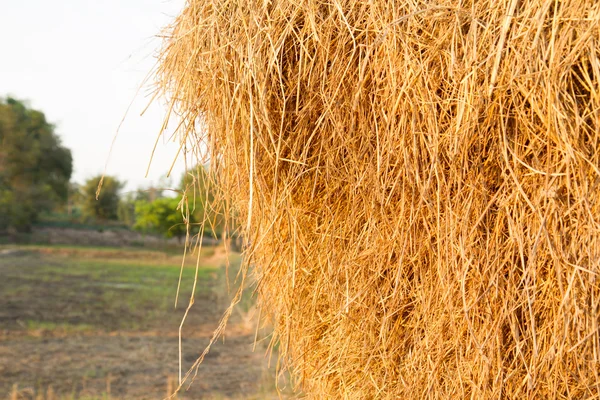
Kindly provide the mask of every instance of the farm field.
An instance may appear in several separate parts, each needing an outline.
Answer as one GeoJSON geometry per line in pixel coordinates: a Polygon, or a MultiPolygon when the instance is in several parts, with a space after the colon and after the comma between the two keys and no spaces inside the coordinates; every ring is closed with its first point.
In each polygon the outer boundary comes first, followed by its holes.
{"type": "MultiPolygon", "coordinates": [[[[188,302],[195,273],[195,260],[187,260],[183,272],[179,304],[174,308],[181,258],[180,254],[136,249],[62,246],[0,247],[0,399],[62,400],[67,399],[163,399],[176,387],[178,368],[178,328],[188,302]]],[[[197,377],[189,390],[178,394],[178,399],[251,399],[278,398],[273,384],[274,368],[267,369],[265,354],[266,344],[258,343],[253,353],[255,327],[250,321],[253,309],[249,300],[244,300],[232,317],[224,339],[215,344],[199,369],[197,377]]],[[[195,303],[188,316],[183,331],[183,353],[184,374],[202,352],[228,303],[225,269],[226,257],[223,250],[212,247],[204,250],[200,258],[195,303]]],[[[233,270],[239,263],[239,255],[230,255],[233,270]]]]}

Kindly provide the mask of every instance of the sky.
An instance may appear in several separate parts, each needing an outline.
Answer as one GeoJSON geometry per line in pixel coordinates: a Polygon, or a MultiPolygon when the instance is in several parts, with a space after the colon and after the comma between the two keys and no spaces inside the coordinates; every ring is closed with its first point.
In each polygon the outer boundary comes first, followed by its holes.
{"type": "MultiPolygon", "coordinates": [[[[161,45],[160,33],[183,8],[184,0],[20,0],[3,3],[0,16],[0,97],[10,96],[27,102],[32,107],[45,113],[48,120],[56,126],[56,132],[65,146],[71,149],[73,156],[73,181],[82,183],[87,179],[102,173],[108,160],[107,174],[116,176],[126,183],[126,190],[162,184],[178,150],[178,144],[168,140],[167,134],[160,139],[147,179],[146,170],[166,112],[164,102],[155,102],[140,116],[150,101],[151,85],[140,88],[156,62],[156,55],[161,45]],[[111,144],[121,121],[125,117],[109,159],[111,144]]],[[[181,160],[176,164],[172,174],[172,186],[177,185],[184,170],[181,160]]]]}

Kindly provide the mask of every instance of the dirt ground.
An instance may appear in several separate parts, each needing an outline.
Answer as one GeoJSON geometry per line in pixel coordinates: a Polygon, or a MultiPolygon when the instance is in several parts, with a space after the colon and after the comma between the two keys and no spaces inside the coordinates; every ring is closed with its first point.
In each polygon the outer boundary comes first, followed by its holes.
{"type": "MultiPolygon", "coordinates": [[[[157,252],[129,251],[122,249],[37,248],[0,249],[0,398],[46,400],[61,399],[163,399],[176,387],[178,371],[178,329],[187,299],[174,310],[173,302],[179,270],[173,258],[157,252]]],[[[251,302],[246,301],[234,315],[224,338],[214,345],[201,366],[192,385],[178,394],[178,399],[260,399],[279,398],[275,389],[274,367],[267,369],[266,343],[259,343],[253,353],[255,330],[250,317],[252,310],[251,302]]],[[[199,271],[195,303],[184,326],[182,355],[184,372],[191,367],[206,345],[228,302],[223,277],[223,256],[214,252],[205,256],[199,271]]],[[[182,281],[182,296],[189,297],[195,267],[185,267],[182,281]]]]}
{"type": "MultiPolygon", "coordinates": [[[[53,227],[39,227],[34,230],[28,239],[32,243],[42,243],[50,245],[69,245],[92,246],[114,246],[119,247],[123,246],[144,247],[154,246],[165,247],[165,246],[178,247],[182,246],[181,241],[175,238],[167,239],[151,235],[144,235],[138,232],[124,229],[108,229],[100,231],[92,229],[55,228],[53,227]]],[[[204,243],[208,245],[214,245],[218,242],[209,238],[203,238],[204,243]]]]}

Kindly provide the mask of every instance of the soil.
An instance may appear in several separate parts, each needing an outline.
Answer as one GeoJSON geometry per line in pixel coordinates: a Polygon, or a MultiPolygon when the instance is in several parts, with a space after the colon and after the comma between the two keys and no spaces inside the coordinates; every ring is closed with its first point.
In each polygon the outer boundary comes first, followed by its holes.
{"type": "MultiPolygon", "coordinates": [[[[20,382],[20,388],[41,389],[47,391],[50,386],[55,393],[67,394],[73,393],[78,397],[103,393],[110,394],[111,398],[132,399],[160,399],[166,397],[169,381],[177,382],[178,360],[178,340],[176,336],[166,337],[162,334],[150,335],[146,332],[108,335],[86,335],[36,338],[26,337],[4,337],[0,343],[0,380],[3,391],[8,396],[14,382],[20,382]]],[[[189,389],[178,396],[182,399],[194,399],[211,397],[252,397],[261,391],[261,383],[265,380],[262,356],[258,353],[252,353],[253,335],[228,336],[224,343],[217,343],[199,368],[197,377],[189,389]]],[[[209,341],[206,337],[185,338],[183,359],[185,367],[189,368],[197,358],[199,349],[203,349],[209,341]]]]}
{"type": "MultiPolygon", "coordinates": [[[[0,260],[0,382],[0,400],[18,393],[21,399],[163,399],[177,387],[178,365],[178,323],[181,319],[183,307],[169,315],[154,313],[152,318],[147,310],[101,303],[107,289],[127,297],[140,290],[141,284],[106,285],[88,278],[68,275],[53,275],[40,269],[41,263],[48,268],[66,267],[65,259],[74,255],[60,257],[28,252],[3,250],[0,260]],[[52,324],[28,326],[30,320],[52,322],[52,324]]],[[[191,386],[185,385],[177,399],[263,399],[278,398],[274,386],[274,368],[266,368],[266,343],[259,343],[254,351],[255,328],[243,312],[234,313],[225,336],[212,346],[191,386]]],[[[184,375],[208,343],[224,309],[222,296],[205,288],[199,292],[184,330],[182,358],[184,375]]]]}
{"type": "MultiPolygon", "coordinates": [[[[152,235],[144,235],[138,232],[125,229],[107,229],[103,230],[87,229],[44,227],[38,227],[33,231],[28,240],[32,243],[41,243],[53,245],[60,244],[65,245],[98,246],[136,246],[140,247],[157,246],[174,246],[181,247],[182,241],[176,238],[167,239],[152,235]]],[[[207,237],[202,240],[205,245],[215,245],[217,241],[207,237]]]]}

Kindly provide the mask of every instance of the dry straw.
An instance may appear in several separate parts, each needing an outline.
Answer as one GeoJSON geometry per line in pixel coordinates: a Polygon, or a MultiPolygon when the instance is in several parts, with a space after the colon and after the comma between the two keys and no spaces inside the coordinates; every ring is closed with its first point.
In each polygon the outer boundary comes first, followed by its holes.
{"type": "Polygon", "coordinates": [[[189,0],[166,37],[157,80],[171,101],[171,114],[182,117],[182,140],[195,143],[198,153],[206,148],[219,184],[247,242],[246,259],[257,279],[258,301],[266,321],[272,322],[281,357],[292,372],[298,388],[311,398],[388,399],[447,398],[598,398],[600,391],[600,10],[597,0],[427,0],[189,0]]]}

